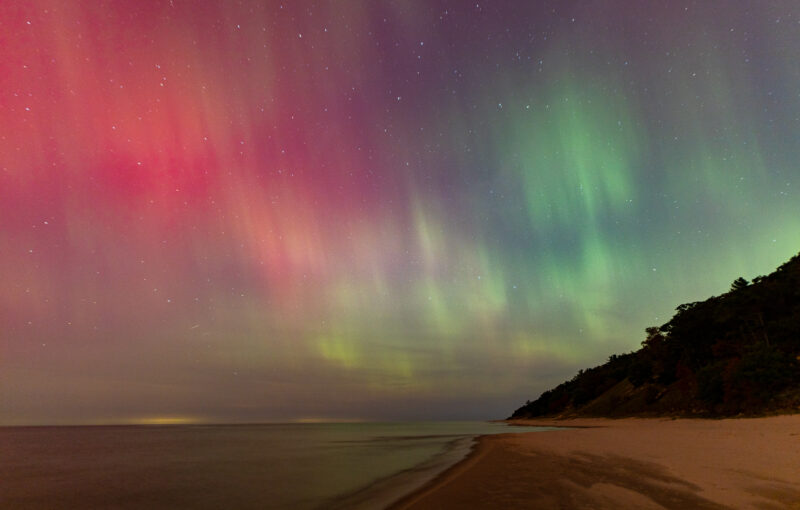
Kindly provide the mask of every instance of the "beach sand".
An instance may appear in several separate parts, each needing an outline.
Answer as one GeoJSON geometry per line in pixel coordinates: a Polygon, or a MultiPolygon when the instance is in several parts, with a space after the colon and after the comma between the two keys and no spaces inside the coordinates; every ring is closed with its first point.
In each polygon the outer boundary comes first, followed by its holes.
{"type": "Polygon", "coordinates": [[[800,414],[765,418],[716,420],[662,419],[617,419],[530,420],[511,422],[528,425],[577,427],[562,430],[481,437],[472,453],[463,461],[441,475],[425,487],[394,505],[393,509],[504,508],[560,509],[708,509],[731,508],[765,509],[800,508],[800,414]]]}

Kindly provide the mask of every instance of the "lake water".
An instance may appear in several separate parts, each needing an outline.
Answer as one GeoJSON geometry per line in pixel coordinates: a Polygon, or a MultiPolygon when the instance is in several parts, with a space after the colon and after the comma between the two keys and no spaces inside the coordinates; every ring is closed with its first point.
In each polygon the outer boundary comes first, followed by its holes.
{"type": "Polygon", "coordinates": [[[476,435],[546,429],[510,427],[500,423],[470,422],[436,422],[426,423],[288,424],[240,425],[44,427],[20,427],[0,428],[0,509],[57,509],[120,508],[174,509],[381,508],[418,487],[460,459],[468,452],[476,435]]]}

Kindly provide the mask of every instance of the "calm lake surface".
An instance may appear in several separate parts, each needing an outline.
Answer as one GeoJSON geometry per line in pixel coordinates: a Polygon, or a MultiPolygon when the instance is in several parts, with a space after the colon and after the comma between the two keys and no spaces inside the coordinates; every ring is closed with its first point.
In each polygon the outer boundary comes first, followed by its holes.
{"type": "Polygon", "coordinates": [[[417,487],[465,456],[477,435],[547,429],[528,427],[511,427],[498,423],[472,422],[435,422],[421,423],[294,424],[159,426],[23,427],[0,428],[0,509],[39,509],[136,508],[247,509],[382,508],[417,487]]]}

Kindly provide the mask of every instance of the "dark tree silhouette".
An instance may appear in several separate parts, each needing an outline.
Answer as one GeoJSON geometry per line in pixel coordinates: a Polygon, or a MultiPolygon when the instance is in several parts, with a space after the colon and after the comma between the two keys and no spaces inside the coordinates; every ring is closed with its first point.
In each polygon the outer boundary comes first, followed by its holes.
{"type": "Polygon", "coordinates": [[[744,288],[748,286],[749,282],[745,279],[742,277],[740,277],[733,281],[733,282],[731,286],[731,291],[736,291],[744,288]]]}
{"type": "Polygon", "coordinates": [[[648,327],[641,349],[628,354],[611,356],[605,364],[579,372],[575,377],[516,410],[512,417],[527,417],[568,413],[621,415],[654,414],[685,414],[728,415],[740,413],[752,414],[781,409],[800,409],[800,253],[769,275],[755,277],[752,283],[741,277],[733,281],[730,292],[701,301],[679,305],[670,321],[659,327],[648,327]]]}

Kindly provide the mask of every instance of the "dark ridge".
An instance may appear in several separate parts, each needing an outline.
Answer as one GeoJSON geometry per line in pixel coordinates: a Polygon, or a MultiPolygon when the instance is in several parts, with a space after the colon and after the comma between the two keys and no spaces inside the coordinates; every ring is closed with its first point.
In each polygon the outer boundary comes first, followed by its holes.
{"type": "Polygon", "coordinates": [[[547,416],[692,416],[715,417],[800,412],[800,253],[769,275],[756,277],[751,283],[741,277],[734,280],[729,292],[700,302],[681,304],[670,321],[659,327],[648,327],[641,348],[631,353],[611,356],[603,365],[581,371],[570,380],[542,394],[538,399],[528,402],[514,412],[511,419],[547,416]]]}

